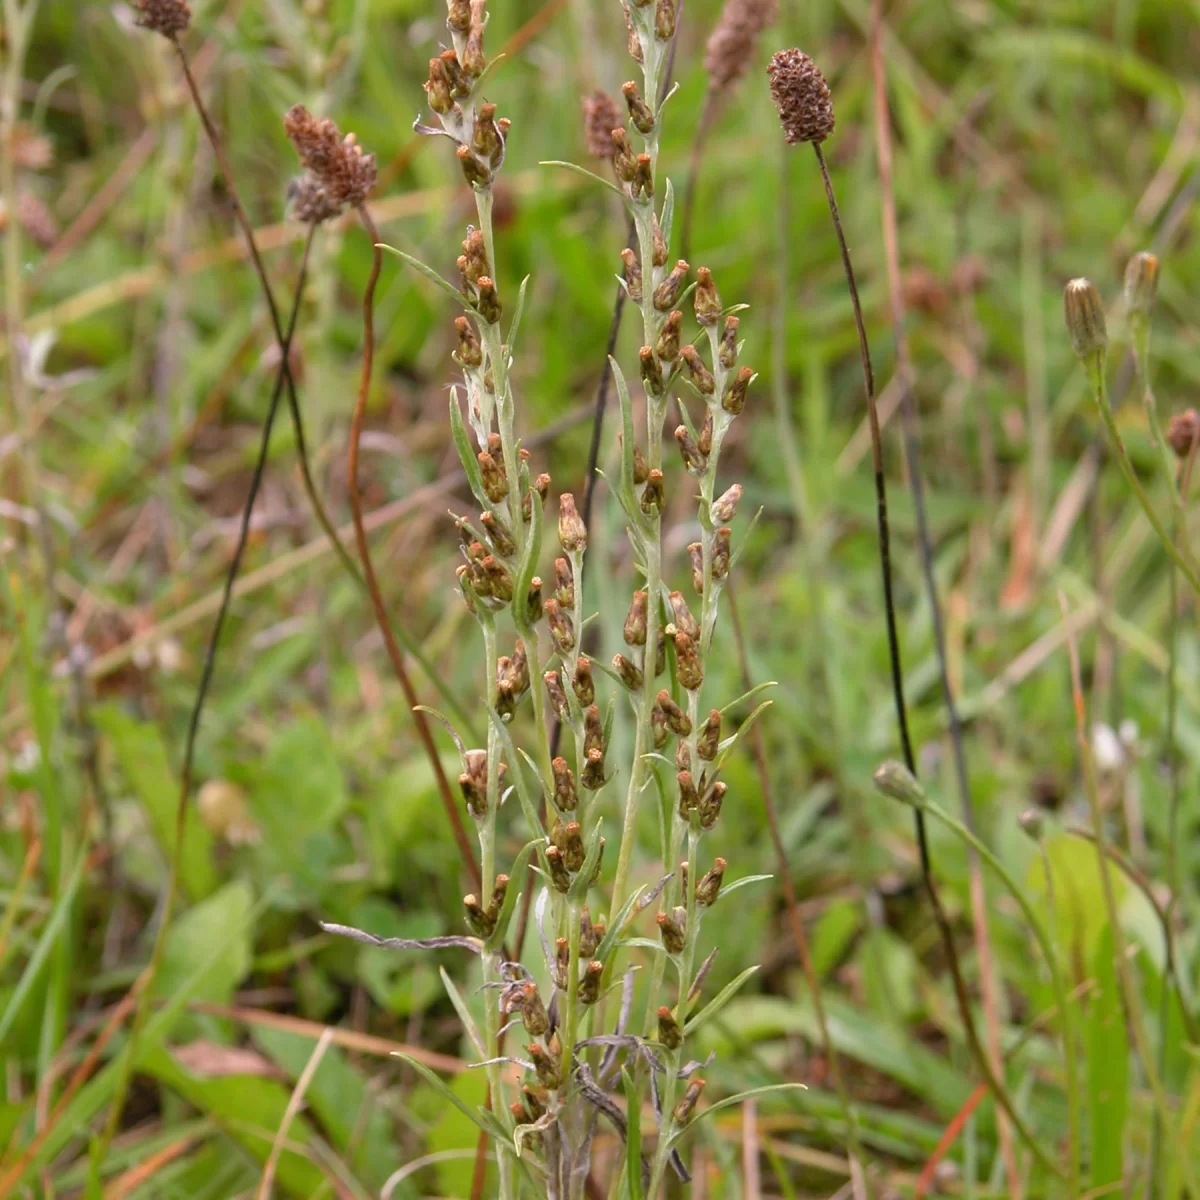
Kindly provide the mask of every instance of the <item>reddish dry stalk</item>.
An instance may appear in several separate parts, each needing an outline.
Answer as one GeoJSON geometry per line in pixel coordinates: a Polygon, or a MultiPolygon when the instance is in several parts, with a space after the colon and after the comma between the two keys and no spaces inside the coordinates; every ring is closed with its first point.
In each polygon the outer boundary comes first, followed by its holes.
{"type": "MultiPolygon", "coordinates": [[[[882,0],[872,0],[872,62],[876,136],[880,183],[884,248],[897,357],[897,372],[902,392],[902,418],[905,434],[906,460],[918,518],[918,532],[929,603],[932,613],[941,686],[949,720],[956,772],[965,822],[973,829],[974,821],[960,722],[948,673],[939,602],[932,567],[932,555],[916,450],[916,414],[912,392],[913,370],[905,328],[905,309],[901,284],[896,211],[893,182],[890,122],[882,48],[882,0]]],[[[977,852],[969,847],[968,854],[971,905],[987,1040],[992,1067],[999,1073],[1001,1064],[1000,1031],[996,986],[981,866],[977,852]]],[[[1012,1200],[1020,1196],[1020,1177],[1010,1124],[1001,1112],[996,1123],[1012,1200]]]]}
{"type": "Polygon", "coordinates": [[[56,1127],[66,1107],[94,1071],[107,1044],[123,1024],[144,986],[144,974],[115,1007],[92,1047],[75,1071],[44,1125],[14,1164],[0,1178],[0,1197],[12,1194],[31,1161],[56,1127]]]}
{"type": "Polygon", "coordinates": [[[375,291],[382,267],[382,254],[377,230],[365,205],[359,205],[356,211],[372,243],[373,264],[363,298],[364,344],[360,381],[351,426],[348,454],[348,489],[357,548],[363,567],[364,580],[391,664],[413,715],[422,744],[434,770],[439,791],[457,844],[464,863],[476,887],[482,886],[480,873],[456,803],[424,714],[418,707],[419,703],[392,628],[370,553],[358,481],[359,451],[374,358],[373,308],[375,291]]]}

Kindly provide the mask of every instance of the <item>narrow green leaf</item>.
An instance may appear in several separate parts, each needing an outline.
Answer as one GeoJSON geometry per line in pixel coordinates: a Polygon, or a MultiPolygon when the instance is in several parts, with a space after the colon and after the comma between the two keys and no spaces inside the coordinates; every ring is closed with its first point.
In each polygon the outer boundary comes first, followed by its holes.
{"type": "MultiPolygon", "coordinates": [[[[760,969],[758,965],[753,965],[742,972],[715,996],[712,1001],[688,1020],[685,1027],[685,1036],[689,1036],[724,1009],[746,982],[760,969]]],[[[691,986],[691,980],[686,982],[691,986]]]]}
{"type": "Polygon", "coordinates": [[[643,1191],[640,1121],[641,1109],[641,1097],[632,1077],[626,1068],[622,1068],[622,1083],[626,1101],[627,1128],[626,1133],[626,1179],[630,1200],[643,1200],[643,1191]]]}
{"type": "Polygon", "coordinates": [[[483,1039],[473,1018],[466,1004],[453,981],[443,967],[439,967],[439,971],[443,984],[452,1003],[455,1008],[461,1023],[471,1040],[481,1059],[486,1058],[487,1054],[483,1039]]]}
{"type": "Polygon", "coordinates": [[[592,843],[587,852],[583,865],[571,883],[569,895],[574,898],[582,898],[586,896],[591,884],[592,876],[599,862],[602,847],[600,834],[602,827],[602,822],[597,824],[592,836],[592,843]]]}
{"type": "Polygon", "coordinates": [[[722,749],[714,767],[714,774],[718,774],[738,742],[744,738],[757,719],[769,708],[773,705],[773,701],[768,700],[759,705],[752,711],[734,734],[722,742],[722,749]]]}
{"type": "Polygon", "coordinates": [[[543,499],[536,490],[531,488],[529,493],[531,501],[530,524],[523,557],[515,575],[513,597],[511,604],[514,621],[520,629],[527,629],[525,609],[532,580],[536,573],[541,550],[544,525],[543,499]]]}
{"type": "Polygon", "coordinates": [[[431,1087],[484,1133],[494,1136],[494,1131],[483,1119],[480,1113],[469,1106],[434,1072],[430,1068],[398,1050],[394,1056],[401,1059],[418,1072],[431,1087]]]}
{"type": "Polygon", "coordinates": [[[460,307],[470,310],[462,294],[431,267],[412,256],[396,248],[384,243],[380,243],[379,248],[395,255],[424,277],[434,284],[452,299],[460,307]]]}
{"type": "Polygon", "coordinates": [[[602,185],[624,199],[626,199],[624,193],[611,182],[577,164],[561,160],[543,160],[538,163],[539,166],[550,167],[558,167],[576,173],[602,185]]]}
{"type": "Polygon", "coordinates": [[[609,952],[627,923],[636,903],[644,891],[645,887],[638,887],[624,903],[620,911],[615,918],[610,920],[607,930],[597,949],[595,957],[600,961],[605,961],[609,952]]]}
{"type": "Polygon", "coordinates": [[[665,245],[669,248],[673,225],[675,197],[672,180],[668,177],[665,182],[664,199],[659,222],[665,245]]]}
{"type": "Polygon", "coordinates": [[[524,880],[530,860],[536,848],[543,839],[536,839],[526,843],[514,861],[509,872],[509,884],[505,894],[504,903],[498,916],[495,929],[485,943],[485,951],[498,951],[503,943],[520,891],[520,886],[524,880]]]}
{"type": "Polygon", "coordinates": [[[751,536],[761,517],[764,510],[761,506],[755,513],[731,555],[729,571],[732,571],[737,565],[749,542],[751,536]]]}
{"type": "Polygon", "coordinates": [[[520,805],[532,832],[536,836],[542,832],[543,825],[539,817],[521,765],[521,759],[515,748],[507,728],[494,707],[488,705],[488,714],[493,726],[497,731],[509,762],[520,805]]]}
{"type": "Polygon", "coordinates": [[[1091,1138],[1091,1190],[1105,1188],[1124,1179],[1123,1151],[1129,1092],[1129,1055],[1115,962],[1111,929],[1106,925],[1098,940],[1091,974],[1098,984],[1090,1002],[1086,1030],[1087,1064],[1087,1085],[1091,1138]]]}
{"type": "Polygon", "coordinates": [[[768,881],[774,878],[772,874],[755,874],[740,878],[722,887],[718,899],[722,899],[743,887],[759,882],[768,881]]]}
{"type": "Polygon", "coordinates": [[[807,1091],[806,1085],[792,1082],[778,1084],[761,1086],[741,1092],[717,1102],[699,1111],[690,1122],[672,1136],[668,1144],[673,1147],[690,1130],[699,1122],[714,1115],[724,1109],[737,1106],[752,1098],[766,1094],[785,1091],[807,1091]]]}
{"type": "Polygon", "coordinates": [[[720,711],[723,718],[737,707],[767,689],[778,686],[777,681],[766,681],[754,686],[723,707],[720,711]]]}
{"type": "Polygon", "coordinates": [[[481,474],[476,454],[471,445],[463,420],[457,394],[457,388],[451,388],[449,403],[450,421],[453,439],[471,490],[481,505],[486,509],[491,507],[483,490],[481,474]]]}
{"type": "Polygon", "coordinates": [[[0,1018],[0,1044],[4,1044],[5,1038],[38,977],[43,966],[57,943],[59,934],[72,908],[75,894],[82,879],[87,858],[86,853],[80,853],[64,890],[57,898],[50,915],[28,960],[0,1018]]]}
{"type": "Polygon", "coordinates": [[[507,352],[511,358],[514,353],[526,299],[527,285],[531,276],[526,275],[520,286],[517,301],[510,325],[507,341],[507,352]]]}

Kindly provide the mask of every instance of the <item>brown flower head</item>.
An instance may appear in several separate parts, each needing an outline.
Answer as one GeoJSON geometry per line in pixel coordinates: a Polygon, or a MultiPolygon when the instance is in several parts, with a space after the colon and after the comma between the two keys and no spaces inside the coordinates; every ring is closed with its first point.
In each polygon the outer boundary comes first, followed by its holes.
{"type": "Polygon", "coordinates": [[[1167,432],[1167,440],[1177,457],[1181,459],[1187,458],[1192,452],[1194,447],[1200,440],[1200,416],[1194,408],[1190,408],[1185,411],[1174,415],[1170,420],[1167,432]]]}
{"type": "Polygon", "coordinates": [[[583,98],[585,137],[588,154],[599,159],[610,159],[614,153],[613,130],[624,127],[624,115],[614,100],[603,90],[598,89],[589,96],[583,98]]]}
{"type": "Polygon", "coordinates": [[[708,77],[710,93],[715,96],[730,90],[745,75],[756,52],[758,38],[763,31],[775,22],[778,16],[778,0],[726,0],[719,19],[707,42],[704,65],[708,77]]]}
{"type": "Polygon", "coordinates": [[[364,154],[352,133],[342,137],[333,121],[327,118],[318,120],[301,105],[296,105],[284,115],[284,127],[300,158],[302,164],[314,178],[315,185],[324,189],[335,213],[345,206],[356,207],[364,202],[378,179],[375,155],[364,154]]]}
{"type": "Polygon", "coordinates": [[[135,0],[138,24],[168,38],[173,38],[189,28],[191,17],[190,5],[184,0],[135,0]]]}
{"type": "Polygon", "coordinates": [[[829,87],[823,74],[813,61],[798,49],[793,48],[775,53],[767,69],[771,91],[788,144],[806,142],[821,143],[833,132],[835,121],[829,87]]]}

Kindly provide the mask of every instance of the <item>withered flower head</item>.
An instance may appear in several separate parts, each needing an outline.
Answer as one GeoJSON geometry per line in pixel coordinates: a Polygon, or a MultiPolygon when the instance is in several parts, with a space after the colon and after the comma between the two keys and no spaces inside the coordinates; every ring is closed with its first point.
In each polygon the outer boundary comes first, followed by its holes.
{"type": "Polygon", "coordinates": [[[191,17],[190,5],[184,0],[135,0],[135,7],[137,11],[137,23],[141,26],[172,39],[189,28],[191,17]]]}
{"type": "Polygon", "coordinates": [[[1200,440],[1200,416],[1194,408],[1190,408],[1185,411],[1172,416],[1168,425],[1167,440],[1177,457],[1184,459],[1192,453],[1194,447],[1200,440]]]}
{"type": "Polygon", "coordinates": [[[709,81],[710,94],[717,95],[730,90],[745,74],[755,53],[758,38],[762,31],[776,21],[778,14],[778,0],[726,0],[717,24],[707,42],[704,65],[709,81]]]}
{"type": "Polygon", "coordinates": [[[833,132],[835,121],[830,91],[824,75],[811,59],[797,48],[775,52],[767,69],[770,88],[788,144],[822,142],[833,132]]]}
{"type": "Polygon", "coordinates": [[[293,183],[290,192],[290,200],[292,213],[295,219],[304,225],[317,225],[334,218],[341,212],[341,206],[333,198],[322,182],[311,171],[306,173],[293,183]]]}
{"type": "Polygon", "coordinates": [[[347,206],[356,207],[364,202],[376,183],[377,171],[375,156],[364,153],[352,133],[342,137],[335,123],[327,118],[318,120],[303,105],[296,105],[284,115],[285,132],[295,148],[303,165],[326,191],[330,201],[340,207],[347,206]]]}
{"type": "Polygon", "coordinates": [[[583,97],[584,127],[587,152],[590,156],[600,159],[610,159],[614,153],[613,130],[624,126],[624,115],[612,97],[602,90],[597,88],[590,96],[583,97]]]}

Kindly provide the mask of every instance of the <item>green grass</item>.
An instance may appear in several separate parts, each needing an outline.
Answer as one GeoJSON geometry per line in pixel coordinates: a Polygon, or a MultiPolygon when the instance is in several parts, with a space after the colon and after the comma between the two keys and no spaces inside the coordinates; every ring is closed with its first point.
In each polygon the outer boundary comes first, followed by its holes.
{"type": "MultiPolygon", "coordinates": [[[[95,1170],[88,1158],[117,1088],[128,1022],[105,1035],[105,1022],[149,960],[166,883],[186,723],[274,376],[270,323],[167,43],[129,27],[120,6],[42,2],[23,69],[15,194],[38,200],[69,240],[63,253],[22,231],[18,275],[26,336],[53,336],[43,373],[14,395],[4,337],[0,561],[0,1181],[21,1162],[17,1196],[78,1195],[122,1181],[140,1198],[255,1195],[291,1095],[326,1025],[340,1031],[312,1075],[275,1167],[276,1195],[378,1195],[392,1172],[428,1153],[393,1196],[470,1196],[477,1125],[391,1050],[427,1051],[470,1115],[483,1100],[483,1073],[444,1069],[475,1058],[437,973],[446,968],[477,1018],[483,1005],[457,951],[404,956],[322,935],[318,919],[411,939],[458,932],[465,879],[434,781],[360,589],[342,573],[307,505],[287,419],[277,422],[254,531],[197,745],[196,778],[241,789],[235,824],[192,800],[176,905],[119,1135],[95,1170]],[[83,1057],[100,1045],[95,1071],[56,1108],[83,1057]],[[57,571],[52,587],[36,522],[41,511],[57,571]],[[41,859],[21,890],[22,865],[35,840],[41,859]],[[307,1025],[257,1024],[277,1013],[307,1025]]],[[[1066,594],[1082,654],[1089,723],[1136,726],[1136,748],[1099,779],[1109,838],[1158,889],[1170,879],[1166,754],[1169,562],[1113,459],[1061,319],[1062,284],[1087,273],[1110,305],[1110,397],[1129,456],[1166,526],[1171,494],[1128,371],[1118,302],[1125,259],[1149,246],[1162,257],[1152,368],[1162,421],[1190,404],[1200,377],[1200,240],[1194,236],[1194,12],[1169,3],[950,4],[912,0],[884,12],[899,239],[935,567],[980,836],[1015,878],[1055,941],[1079,1037],[1084,1186],[1143,1189],[1152,1159],[1175,1197],[1200,1149],[1200,1075],[1175,995],[1160,1009],[1165,954],[1153,905],[1117,871],[1113,882],[1143,1015],[1176,1128],[1155,1133],[1155,1101],[1126,1033],[1094,845],[1062,832],[1089,823],[1058,593],[1066,594]],[[1042,863],[1016,816],[1045,807],[1053,912],[1042,863]]],[[[744,484],[743,514],[762,509],[735,577],[753,680],[778,680],[760,724],[791,870],[873,1176],[910,1195],[939,1138],[982,1080],[971,1059],[918,868],[909,815],[873,791],[874,767],[897,756],[855,330],[817,171],[807,152],[788,160],[790,277],[777,279],[780,139],[762,68],[771,49],[799,44],[830,76],[838,128],[825,147],[858,275],[882,398],[895,368],[874,141],[868,3],[818,1],[786,10],[712,131],[699,185],[692,265],[710,265],[725,296],[749,299],[744,356],[762,375],[725,448],[724,479],[744,484]],[[774,306],[784,306],[783,354],[770,353],[774,306]]],[[[371,205],[385,240],[451,278],[470,199],[445,149],[409,132],[442,18],[435,0],[230,3],[196,3],[192,50],[278,295],[288,296],[300,258],[299,229],[274,233],[296,165],[279,118],[296,101],[332,115],[378,157],[384,180],[371,205]]],[[[591,405],[600,374],[626,218],[611,192],[539,160],[585,161],[579,96],[627,78],[622,17],[614,0],[570,0],[494,70],[486,90],[513,122],[496,221],[500,279],[529,279],[516,366],[527,436],[591,405]]],[[[389,607],[483,737],[476,634],[452,590],[457,538],[447,510],[467,510],[445,411],[456,310],[443,293],[389,255],[377,299],[378,350],[361,466],[366,510],[385,513],[371,544],[389,607]]],[[[829,1196],[844,1182],[846,1133],[775,881],[750,886],[707,914],[706,939],[721,948],[706,989],[709,999],[753,965],[762,968],[697,1034],[697,1056],[714,1049],[705,1105],[748,1089],[804,1082],[758,1101],[763,1195],[829,1196]]],[[[359,364],[368,241],[350,226],[317,235],[295,358],[317,484],[337,525],[348,523],[344,453],[359,364]]],[[[1043,1144],[1059,1155],[1068,1129],[1058,1021],[1029,1030],[1055,1001],[1021,912],[986,873],[1008,1087],[1043,1144]]],[[[926,791],[948,812],[960,811],[897,418],[884,431],[910,720],[926,791]]],[[[1196,788],[1200,727],[1195,611],[1181,579],[1176,720],[1180,777],[1178,965],[1190,1011],[1197,965],[1196,788]]],[[[752,757],[743,742],[727,764],[720,844],[730,879],[776,870],[752,757]]],[[[590,533],[596,563],[587,598],[604,662],[620,645],[628,576],[621,509],[602,483],[590,533]]],[[[662,163],[682,191],[716,0],[688,0],[662,163]]],[[[967,850],[952,830],[932,825],[931,854],[973,1000],[978,1001],[967,850]]],[[[1007,1196],[994,1102],[986,1098],[950,1150],[962,1195],[1007,1196]]],[[[742,1115],[730,1108],[701,1123],[687,1152],[714,1197],[742,1197],[742,1115]]],[[[581,490],[589,434],[585,413],[534,451],[559,490],[581,490]]],[[[723,619],[705,681],[715,698],[743,691],[735,644],[723,619]]],[[[491,50],[540,14],[534,0],[492,4],[491,50]]],[[[528,838],[515,803],[502,811],[497,856],[510,863],[528,838]]],[[[633,884],[650,883],[659,832],[646,813],[633,884]]],[[[667,542],[666,579],[686,584],[688,535],[667,542]]],[[[606,479],[620,478],[614,401],[602,449],[606,479]]],[[[675,471],[668,524],[690,520],[692,497],[675,471]]],[[[1064,1185],[1035,1168],[1026,1195],[1066,1196],[1064,1185]]],[[[411,666],[422,702],[446,707],[425,672],[411,666]]],[[[618,346],[622,365],[637,361],[630,317],[618,346]]],[[[448,773],[454,746],[434,724],[448,773]]]]}

